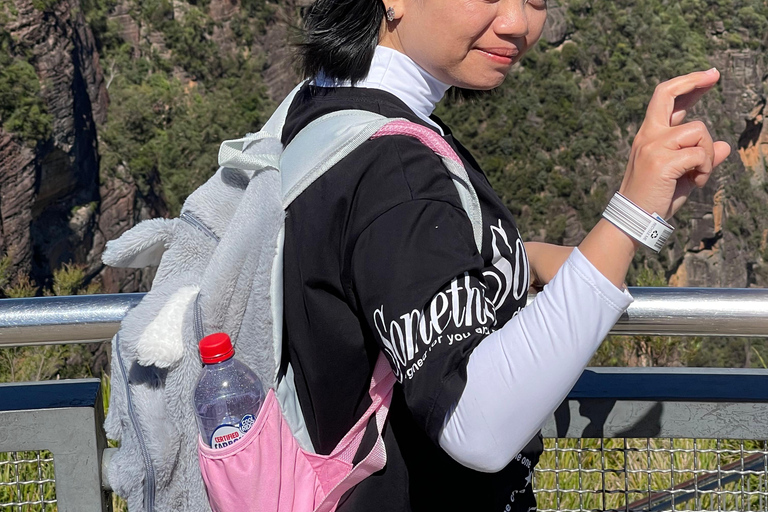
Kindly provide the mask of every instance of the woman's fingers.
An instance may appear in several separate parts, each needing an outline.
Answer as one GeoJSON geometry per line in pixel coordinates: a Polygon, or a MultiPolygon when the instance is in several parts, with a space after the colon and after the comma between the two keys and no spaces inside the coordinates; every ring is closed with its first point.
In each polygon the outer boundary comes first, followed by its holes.
{"type": "Polygon", "coordinates": [[[670,126],[674,127],[679,125],[683,122],[687,115],[687,110],[676,110],[672,115],[670,121],[670,126]]]}
{"type": "Polygon", "coordinates": [[[710,158],[701,147],[691,147],[675,151],[675,160],[674,165],[682,172],[675,182],[675,188],[669,208],[665,214],[665,218],[669,218],[683,205],[694,188],[700,188],[704,187],[711,175],[713,169],[710,158]]]}
{"type": "Polygon", "coordinates": [[[731,152],[731,146],[726,142],[722,141],[718,141],[714,143],[714,156],[713,167],[716,167],[722,163],[728,157],[731,152]]]}
{"type": "Polygon", "coordinates": [[[672,79],[659,85],[656,89],[648,107],[645,120],[634,140],[629,163],[620,190],[647,211],[655,211],[667,217],[671,216],[682,204],[693,188],[702,187],[707,183],[714,167],[723,162],[730,152],[730,146],[723,142],[714,142],[706,126],[698,121],[682,124],[687,112],[720,78],[716,69],[693,73],[672,79]]]}
{"type": "Polygon", "coordinates": [[[712,159],[703,148],[697,146],[689,148],[681,149],[679,163],[686,170],[687,178],[696,186],[700,188],[704,186],[709,178],[713,169],[712,159]]]}
{"type": "Polygon", "coordinates": [[[670,129],[670,136],[668,140],[670,149],[679,148],[701,147],[706,153],[711,162],[711,167],[714,168],[721,164],[729,155],[731,151],[730,145],[723,141],[713,142],[710,133],[704,124],[697,121],[670,129]]]}
{"type": "Polygon", "coordinates": [[[707,71],[696,72],[671,79],[658,85],[649,103],[646,114],[645,123],[655,127],[672,127],[674,121],[681,122],[680,116],[673,118],[673,114],[688,109],[708,90],[718,81],[720,74],[715,68],[707,71]]]}
{"type": "Polygon", "coordinates": [[[714,142],[714,157],[711,164],[709,164],[709,156],[706,157],[707,161],[706,165],[696,167],[694,173],[689,177],[698,188],[704,187],[708,180],[714,168],[724,161],[727,158],[731,151],[730,145],[728,143],[721,141],[714,142]]]}
{"type": "Polygon", "coordinates": [[[687,113],[701,98],[709,90],[716,84],[717,80],[716,80],[702,87],[698,87],[689,93],[683,94],[675,98],[674,108],[670,120],[670,126],[676,126],[682,123],[685,118],[687,113]]]}
{"type": "Polygon", "coordinates": [[[667,145],[670,149],[677,149],[698,146],[704,149],[709,157],[711,162],[714,163],[715,152],[712,138],[705,124],[700,121],[695,121],[669,129],[668,134],[666,137],[667,145]]]}
{"type": "Polygon", "coordinates": [[[676,151],[690,153],[682,158],[688,161],[677,162],[680,166],[693,166],[689,171],[685,173],[677,180],[669,211],[667,212],[669,217],[675,213],[686,201],[692,190],[696,187],[700,188],[704,187],[710,178],[712,169],[724,161],[730,153],[731,149],[727,143],[719,141],[714,143],[715,151],[714,165],[710,167],[708,173],[705,168],[695,166],[696,162],[709,157],[702,157],[701,148],[688,148],[676,151]],[[699,152],[698,156],[695,152],[699,152]]]}

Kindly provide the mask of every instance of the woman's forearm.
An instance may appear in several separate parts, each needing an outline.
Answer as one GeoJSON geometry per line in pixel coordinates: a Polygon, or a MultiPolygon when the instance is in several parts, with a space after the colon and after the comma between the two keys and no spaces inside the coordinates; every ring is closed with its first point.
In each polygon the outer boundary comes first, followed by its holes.
{"type": "Polygon", "coordinates": [[[579,251],[575,250],[555,277],[533,301],[499,330],[484,339],[471,355],[467,367],[466,387],[455,408],[447,420],[440,435],[440,446],[457,461],[478,471],[495,472],[506,466],[526,444],[561,402],[576,381],[596,349],[632,300],[626,291],[622,292],[603,276],[579,251]]]}
{"type": "Polygon", "coordinates": [[[605,219],[601,219],[578,247],[581,252],[595,268],[617,287],[622,288],[630,264],[640,244],[605,219]]]}
{"type": "Polygon", "coordinates": [[[531,287],[539,290],[545,285],[550,282],[571,254],[573,247],[556,245],[539,242],[527,242],[524,244],[528,259],[531,273],[531,287]]]}
{"type": "MultiPolygon", "coordinates": [[[[634,255],[639,246],[637,242],[603,218],[585,238],[579,246],[581,252],[606,278],[619,288],[623,286],[625,276],[634,255]]],[[[525,247],[531,271],[531,286],[539,290],[552,279],[571,254],[573,247],[561,246],[538,242],[526,242],[525,247]]]]}

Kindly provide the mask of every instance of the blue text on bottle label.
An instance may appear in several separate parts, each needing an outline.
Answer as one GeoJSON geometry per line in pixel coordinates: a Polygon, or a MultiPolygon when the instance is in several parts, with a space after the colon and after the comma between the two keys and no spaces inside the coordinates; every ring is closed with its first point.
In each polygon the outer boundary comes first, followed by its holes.
{"type": "Polygon", "coordinates": [[[252,427],[255,422],[255,417],[250,414],[244,416],[238,425],[227,424],[223,424],[215,429],[211,437],[210,446],[215,449],[223,448],[232,444],[241,439],[248,430],[252,427]]]}

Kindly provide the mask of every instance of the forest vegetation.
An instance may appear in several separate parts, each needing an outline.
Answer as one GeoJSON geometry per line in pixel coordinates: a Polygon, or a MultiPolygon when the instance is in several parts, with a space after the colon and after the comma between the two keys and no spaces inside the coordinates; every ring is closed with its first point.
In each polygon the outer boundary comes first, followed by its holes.
{"type": "MultiPolygon", "coordinates": [[[[574,243],[595,223],[621,176],[633,136],[642,121],[648,99],[657,83],[677,75],[711,67],[716,56],[730,50],[749,49],[764,53],[768,38],[768,3],[764,0],[561,0],[566,28],[563,37],[552,43],[542,40],[521,62],[498,90],[468,99],[455,96],[444,101],[436,111],[472,151],[507,206],[515,214],[524,238],[557,243],[574,243]]],[[[142,33],[155,34],[161,45],[144,38],[136,44],[125,39],[111,13],[119,6],[118,0],[82,0],[80,6],[95,40],[109,95],[108,121],[98,128],[101,180],[128,172],[144,196],[158,198],[169,215],[177,215],[186,196],[215,172],[218,146],[222,140],[258,130],[275,106],[264,80],[265,59],[259,51],[270,26],[279,22],[290,26],[285,46],[298,42],[302,8],[259,0],[241,0],[232,17],[216,21],[209,12],[210,0],[131,0],[123,3],[142,33]]],[[[41,87],[24,41],[12,39],[5,27],[17,12],[13,0],[0,0],[0,124],[32,147],[49,137],[52,120],[40,93],[41,87]]],[[[635,337],[607,342],[596,356],[594,364],[664,364],[728,366],[762,365],[768,354],[763,340],[688,340],[635,337]]],[[[736,176],[732,159],[721,167],[724,186],[747,206],[750,216],[730,215],[724,228],[736,234],[741,248],[762,261],[767,253],[762,235],[768,218],[767,185],[754,187],[748,176],[736,176]]],[[[87,288],[88,283],[62,285],[62,279],[72,279],[78,268],[74,263],[57,270],[52,283],[38,285],[23,275],[2,275],[0,291],[5,297],[76,292],[87,288]]],[[[669,257],[641,252],[627,278],[630,285],[666,285],[671,274],[669,257]]],[[[714,89],[694,112],[718,135],[742,131],[723,113],[721,89],[714,89]]],[[[54,371],[23,372],[26,378],[65,376],[65,365],[54,371]]],[[[55,7],[57,0],[34,0],[34,8],[48,13],[55,7]]],[[[687,214],[683,209],[677,223],[684,226],[687,214]]],[[[2,359],[21,357],[19,348],[2,359]]],[[[9,379],[7,361],[1,378],[9,379]]]]}

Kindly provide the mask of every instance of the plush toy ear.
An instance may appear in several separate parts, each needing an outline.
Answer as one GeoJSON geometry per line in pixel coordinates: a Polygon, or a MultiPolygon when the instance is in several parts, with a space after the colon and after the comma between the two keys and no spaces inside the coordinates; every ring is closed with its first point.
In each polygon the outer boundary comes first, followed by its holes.
{"type": "Polygon", "coordinates": [[[143,366],[154,365],[161,368],[167,368],[179,362],[182,358],[184,349],[183,338],[184,317],[186,312],[192,305],[200,290],[195,284],[179,288],[164,304],[155,318],[142,333],[136,346],[138,363],[143,366]]]}
{"type": "Polygon", "coordinates": [[[106,248],[102,256],[102,260],[106,265],[116,267],[143,268],[149,266],[158,266],[161,258],[170,243],[177,219],[160,219],[144,220],[123,234],[118,239],[107,242],[106,248]]]}

